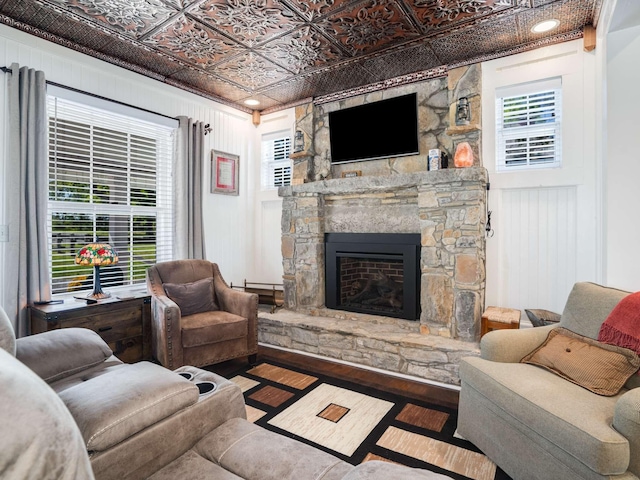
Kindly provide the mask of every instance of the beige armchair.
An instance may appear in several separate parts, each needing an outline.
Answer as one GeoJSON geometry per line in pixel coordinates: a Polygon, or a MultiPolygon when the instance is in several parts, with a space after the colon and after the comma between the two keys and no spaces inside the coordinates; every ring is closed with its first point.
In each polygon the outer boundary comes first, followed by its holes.
{"type": "Polygon", "coordinates": [[[172,369],[185,365],[205,366],[248,355],[250,363],[255,363],[257,354],[257,317],[258,295],[233,290],[227,285],[220,272],[217,264],[204,260],[178,260],[158,263],[147,270],[147,285],[151,298],[152,320],[152,349],[154,357],[165,367],[172,369]]]}
{"type": "MultiPolygon", "coordinates": [[[[590,283],[576,283],[569,296],[559,323],[543,327],[517,330],[500,330],[488,333],[481,339],[481,358],[462,358],[460,365],[461,390],[459,404],[457,432],[475,445],[514,479],[521,480],[623,480],[640,478],[640,380],[637,375],[632,376],[618,394],[611,396],[598,395],[546,369],[520,361],[543,343],[553,328],[562,327],[585,337],[596,339],[601,325],[613,309],[629,292],[590,283]]],[[[567,348],[565,352],[571,356],[574,349],[567,348]]]]}

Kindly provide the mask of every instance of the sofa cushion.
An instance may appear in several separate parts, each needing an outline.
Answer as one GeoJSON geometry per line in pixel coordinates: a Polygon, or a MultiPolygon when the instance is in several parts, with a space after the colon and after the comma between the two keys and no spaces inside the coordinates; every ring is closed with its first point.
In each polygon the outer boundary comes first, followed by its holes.
{"type": "Polygon", "coordinates": [[[24,363],[48,383],[52,383],[56,381],[100,364],[112,356],[112,351],[100,336],[92,330],[81,328],[64,328],[21,338],[16,341],[17,348],[16,353],[17,358],[24,363]]]}
{"type": "Polygon", "coordinates": [[[158,480],[197,479],[202,480],[206,479],[217,480],[243,480],[234,474],[225,470],[218,465],[200,456],[191,449],[184,454],[145,480],[158,480]]]}
{"type": "Polygon", "coordinates": [[[213,278],[211,277],[188,283],[164,283],[163,287],[168,297],[177,304],[181,311],[181,316],[188,316],[196,313],[219,310],[215,297],[213,278]]]}
{"type": "Polygon", "coordinates": [[[308,480],[340,480],[355,467],[327,453],[292,439],[270,432],[243,419],[236,418],[227,421],[197,443],[194,449],[198,454],[246,480],[280,480],[285,479],[308,480]]]}
{"type": "Polygon", "coordinates": [[[197,402],[198,398],[198,389],[194,384],[181,376],[162,367],[148,362],[142,362],[122,368],[116,369],[58,393],[67,406],[79,427],[89,451],[103,451],[117,444],[148,427],[197,402]]]}
{"type": "Polygon", "coordinates": [[[615,475],[624,473],[629,465],[630,449],[627,439],[610,426],[616,402],[625,391],[611,397],[596,395],[548,371],[529,364],[494,362],[469,356],[462,360],[460,366],[460,377],[463,382],[462,389],[470,387],[486,398],[493,411],[502,421],[525,435],[540,448],[567,465],[577,461],[585,465],[591,471],[601,475],[615,475]]]}
{"type": "Polygon", "coordinates": [[[620,300],[629,294],[629,292],[586,282],[577,282],[570,293],[561,317],[560,326],[579,334],[590,338],[597,339],[601,325],[620,300]]]}
{"type": "Polygon", "coordinates": [[[545,368],[552,372],[597,394],[610,396],[618,393],[625,383],[640,367],[640,359],[636,353],[631,350],[602,343],[587,337],[581,336],[563,328],[556,328],[551,331],[543,344],[521,360],[524,363],[528,363],[545,368]]]}
{"type": "Polygon", "coordinates": [[[186,348],[216,343],[241,338],[246,338],[248,334],[248,319],[228,312],[218,310],[218,311],[198,313],[182,318],[182,346],[186,348]]]}

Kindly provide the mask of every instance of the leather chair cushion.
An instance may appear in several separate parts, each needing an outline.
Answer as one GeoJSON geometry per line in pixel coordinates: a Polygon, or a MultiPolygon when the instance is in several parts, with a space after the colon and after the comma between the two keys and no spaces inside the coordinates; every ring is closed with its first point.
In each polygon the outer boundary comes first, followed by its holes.
{"type": "Polygon", "coordinates": [[[74,418],[85,440],[87,451],[104,451],[181,410],[197,403],[199,396],[198,388],[193,383],[179,375],[158,365],[147,362],[141,362],[122,368],[118,368],[61,392],[59,394],[74,418]]]}
{"type": "Polygon", "coordinates": [[[181,316],[187,316],[202,312],[213,311],[220,310],[215,298],[214,283],[213,277],[203,279],[189,283],[164,283],[163,287],[168,297],[177,304],[181,312],[181,316]]]}
{"type": "Polygon", "coordinates": [[[208,312],[198,313],[190,316],[182,317],[182,347],[187,348],[210,344],[248,337],[248,320],[243,317],[223,311],[208,312]]]}

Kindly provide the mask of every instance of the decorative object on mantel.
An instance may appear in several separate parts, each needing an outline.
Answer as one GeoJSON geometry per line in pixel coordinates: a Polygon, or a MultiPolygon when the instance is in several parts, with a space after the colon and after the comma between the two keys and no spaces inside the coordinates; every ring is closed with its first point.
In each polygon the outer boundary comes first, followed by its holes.
{"type": "Polygon", "coordinates": [[[429,171],[438,170],[440,167],[440,161],[441,153],[440,149],[430,149],[428,152],[428,159],[427,168],[429,171]]]}
{"type": "Polygon", "coordinates": [[[87,298],[96,300],[110,297],[110,294],[103,292],[100,283],[100,266],[114,265],[118,263],[118,256],[116,250],[107,244],[97,243],[91,243],[81,248],[76,255],[75,260],[75,265],[90,266],[94,266],[94,285],[93,292],[87,295],[87,298]]]}
{"type": "Polygon", "coordinates": [[[461,97],[458,101],[456,111],[455,124],[459,126],[464,125],[469,125],[471,118],[471,112],[468,97],[461,97]]]}
{"type": "Polygon", "coordinates": [[[467,167],[473,166],[473,152],[471,147],[468,142],[462,142],[457,145],[456,150],[454,157],[454,164],[456,168],[467,167]]]}
{"type": "Polygon", "coordinates": [[[358,170],[353,170],[355,171],[345,171],[341,173],[341,177],[344,178],[352,178],[357,177],[362,175],[362,171],[358,170]]]}
{"type": "Polygon", "coordinates": [[[441,169],[447,169],[449,164],[449,159],[448,155],[445,151],[438,149],[430,149],[428,154],[427,169],[429,171],[441,169]]]}
{"type": "Polygon", "coordinates": [[[294,140],[294,153],[298,153],[303,151],[304,149],[304,135],[302,131],[300,130],[296,130],[294,140]]]}

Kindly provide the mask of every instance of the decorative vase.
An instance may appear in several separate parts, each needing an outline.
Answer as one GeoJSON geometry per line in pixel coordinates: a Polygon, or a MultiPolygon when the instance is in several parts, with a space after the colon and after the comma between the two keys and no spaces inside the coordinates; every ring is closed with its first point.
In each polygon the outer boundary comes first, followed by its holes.
{"type": "Polygon", "coordinates": [[[454,157],[454,164],[456,168],[467,167],[473,166],[473,160],[474,160],[472,148],[468,142],[462,142],[457,145],[454,157]]]}

